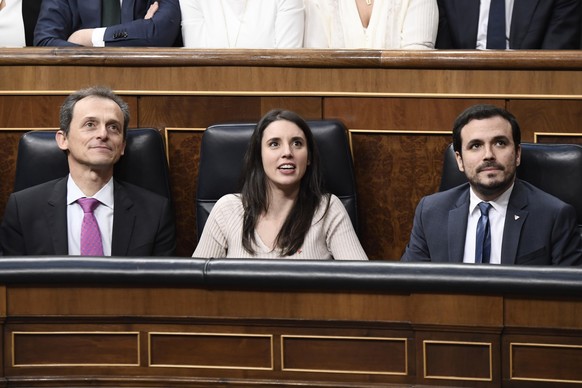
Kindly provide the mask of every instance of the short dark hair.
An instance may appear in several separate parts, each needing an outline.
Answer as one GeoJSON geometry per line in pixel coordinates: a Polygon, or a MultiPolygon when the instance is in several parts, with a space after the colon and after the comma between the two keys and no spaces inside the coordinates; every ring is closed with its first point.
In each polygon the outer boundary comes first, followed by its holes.
{"type": "MultiPolygon", "coordinates": [[[[302,245],[305,237],[311,226],[315,212],[320,205],[325,194],[322,172],[320,167],[318,151],[311,129],[302,117],[292,111],[276,109],[269,112],[263,116],[255,128],[245,155],[244,164],[243,182],[241,192],[241,197],[244,209],[243,230],[242,240],[244,249],[254,255],[255,233],[255,227],[262,212],[267,211],[269,206],[268,199],[269,186],[262,162],[262,140],[264,131],[271,123],[281,120],[285,120],[296,124],[304,133],[307,145],[309,165],[301,181],[297,200],[276,238],[276,246],[282,250],[282,256],[293,255],[302,245]]],[[[326,212],[329,205],[329,195],[327,198],[326,212]]]]}
{"type": "Polygon", "coordinates": [[[83,89],[71,93],[65,100],[61,106],[60,111],[60,130],[68,135],[70,129],[70,125],[73,117],[73,111],[77,102],[87,97],[95,96],[111,100],[115,102],[120,108],[123,114],[124,119],[123,128],[123,137],[126,138],[127,134],[127,129],[130,118],[129,108],[126,102],[120,97],[113,92],[110,88],[102,86],[95,86],[83,89]]]}
{"type": "Polygon", "coordinates": [[[490,118],[500,116],[509,122],[511,126],[513,139],[516,150],[521,142],[521,133],[519,125],[514,115],[502,108],[488,104],[478,104],[468,108],[457,117],[453,125],[453,144],[454,150],[460,154],[462,154],[462,148],[461,131],[470,121],[490,118]]]}

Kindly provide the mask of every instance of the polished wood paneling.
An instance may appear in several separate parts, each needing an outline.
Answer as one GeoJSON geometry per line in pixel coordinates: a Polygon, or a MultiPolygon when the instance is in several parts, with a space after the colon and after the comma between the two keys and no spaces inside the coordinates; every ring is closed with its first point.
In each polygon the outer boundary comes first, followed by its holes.
{"type": "Polygon", "coordinates": [[[420,294],[415,294],[413,298],[411,307],[415,322],[427,325],[451,325],[501,327],[503,324],[503,299],[498,296],[482,295],[452,295],[432,294],[428,295],[420,294]],[[461,308],[464,314],[456,314],[456,312],[461,308]]]}
{"type": "Polygon", "coordinates": [[[578,134],[564,133],[536,133],[534,141],[535,143],[558,144],[575,144],[582,145],[582,132],[578,134]]]}
{"type": "Polygon", "coordinates": [[[283,370],[296,371],[336,373],[406,375],[408,374],[408,344],[406,338],[338,337],[320,337],[282,336],[282,354],[283,370]]]}
{"type": "Polygon", "coordinates": [[[579,365],[582,358],[581,325],[574,318],[580,308],[572,297],[546,299],[508,296],[498,294],[476,295],[459,292],[447,294],[398,291],[369,292],[333,290],[287,292],[268,289],[255,291],[217,288],[106,285],[95,287],[69,285],[53,286],[20,285],[7,287],[4,299],[8,308],[4,324],[4,376],[11,386],[137,386],[142,387],[227,386],[318,386],[366,387],[405,384],[409,386],[518,387],[567,384],[582,381],[579,365]],[[553,314],[565,317],[539,318],[553,314]]]}
{"type": "Polygon", "coordinates": [[[166,128],[166,142],[170,171],[170,180],[176,218],[177,246],[176,252],[177,256],[191,256],[197,244],[196,220],[196,205],[195,205],[200,148],[204,128],[191,129],[185,128],[166,128]]]}
{"type": "Polygon", "coordinates": [[[139,333],[112,332],[108,333],[100,332],[13,332],[12,341],[13,367],[54,366],[123,366],[139,366],[139,333]]]}
{"type": "Polygon", "coordinates": [[[513,100],[508,103],[508,107],[512,113],[516,116],[522,130],[522,141],[526,142],[530,142],[534,141],[533,133],[582,133],[582,100],[563,99],[559,100],[533,100],[513,100]]]}
{"type": "Polygon", "coordinates": [[[505,321],[508,326],[523,328],[526,327],[540,327],[544,328],[559,327],[575,329],[582,328],[582,302],[578,300],[558,299],[537,299],[524,297],[522,298],[515,297],[506,299],[505,321]]]}
{"type": "Polygon", "coordinates": [[[381,93],[458,94],[473,95],[477,94],[522,96],[535,94],[551,96],[580,95],[582,76],[579,70],[582,59],[579,52],[552,51],[546,50],[506,52],[390,51],[362,50],[217,50],[118,48],[84,49],[27,48],[26,50],[3,49],[0,55],[0,77],[3,81],[1,88],[6,91],[38,91],[73,90],[83,85],[104,83],[116,89],[131,91],[155,91],[192,92],[208,94],[218,91],[289,93],[297,92],[336,93],[381,93]]]}
{"type": "Polygon", "coordinates": [[[343,294],[312,292],[277,292],[267,293],[249,290],[234,293],[220,290],[202,290],[187,288],[125,288],[86,287],[78,288],[73,296],[66,287],[17,287],[12,289],[8,306],[8,315],[27,316],[42,314],[49,314],[56,311],[60,314],[84,317],[93,315],[114,316],[128,314],[142,316],[166,316],[224,318],[229,317],[256,319],[268,317],[272,319],[295,319],[297,309],[301,309],[303,317],[316,320],[337,319],[348,321],[368,320],[373,321],[407,321],[409,317],[409,298],[371,293],[343,294]]]}
{"type": "Polygon", "coordinates": [[[36,95],[32,96],[2,96],[0,107],[0,115],[3,128],[21,128],[25,129],[34,128],[59,128],[59,112],[60,106],[64,100],[64,96],[59,96],[49,95],[45,96],[41,95],[36,95]]]}
{"type": "Polygon", "coordinates": [[[472,50],[455,51],[439,50],[383,50],[361,49],[356,50],[276,49],[210,49],[162,48],[112,48],[50,48],[29,47],[25,48],[3,48],[1,52],[0,64],[4,66],[13,65],[71,65],[111,67],[122,66],[144,66],[161,67],[197,66],[270,67],[345,68],[463,69],[543,70],[547,71],[564,70],[579,70],[582,66],[582,59],[579,52],[559,50],[476,51],[472,50]]]}
{"type": "Polygon", "coordinates": [[[429,330],[416,330],[417,374],[418,381],[428,385],[440,385],[470,387],[487,387],[500,386],[501,378],[501,348],[499,331],[492,333],[484,327],[466,331],[462,330],[463,326],[450,327],[448,331],[443,326],[429,330]]]}
{"type": "Polygon", "coordinates": [[[370,258],[388,258],[396,260],[402,255],[410,233],[416,205],[422,196],[437,191],[441,173],[444,151],[450,142],[450,136],[446,134],[387,132],[371,131],[351,131],[351,137],[354,160],[358,198],[360,237],[364,249],[370,258]]]}
{"type": "Polygon", "coordinates": [[[0,169],[1,173],[0,182],[0,214],[4,215],[4,210],[9,196],[13,191],[16,166],[18,143],[19,139],[26,130],[2,129],[0,132],[3,146],[0,150],[0,169]]]}
{"type": "MultiPolygon", "coordinates": [[[[541,382],[545,381],[549,383],[575,383],[582,384],[582,369],[579,368],[582,362],[582,343],[574,344],[570,341],[566,342],[560,339],[556,339],[560,342],[550,343],[546,342],[542,343],[528,342],[511,342],[509,345],[511,379],[515,381],[524,381],[541,382]]],[[[528,341],[536,340],[530,337],[528,341]]]]}
{"type": "Polygon", "coordinates": [[[215,368],[224,369],[252,369],[273,370],[273,338],[269,335],[241,335],[210,333],[150,333],[149,337],[150,349],[149,365],[153,367],[215,368]]]}
{"type": "Polygon", "coordinates": [[[440,177],[443,150],[450,141],[452,122],[461,111],[472,104],[486,102],[509,108],[521,123],[524,141],[581,143],[582,112],[582,52],[546,51],[488,52],[341,50],[209,50],[130,48],[75,49],[32,48],[0,50],[0,125],[3,144],[0,187],[0,216],[13,185],[17,140],[23,128],[53,128],[58,126],[58,107],[68,92],[93,84],[110,85],[129,102],[132,114],[131,127],[155,127],[165,135],[177,221],[177,256],[191,256],[197,242],[195,206],[198,154],[203,131],[208,125],[227,122],[255,122],[271,108],[293,109],[308,119],[335,118],[342,120],[349,129],[358,187],[359,236],[370,259],[398,260],[406,246],[416,205],[421,197],[437,190],[440,177]]]}
{"type": "Polygon", "coordinates": [[[474,381],[492,381],[493,376],[492,369],[492,348],[491,343],[481,342],[472,342],[427,340],[423,341],[424,351],[424,378],[430,379],[474,381]]]}
{"type": "Polygon", "coordinates": [[[454,120],[461,111],[474,104],[481,103],[489,103],[504,107],[505,101],[501,99],[474,99],[424,98],[418,95],[413,98],[392,98],[379,96],[375,98],[362,98],[328,97],[324,99],[324,116],[329,117],[340,118],[351,129],[387,130],[404,131],[444,131],[451,132],[454,120]]]}

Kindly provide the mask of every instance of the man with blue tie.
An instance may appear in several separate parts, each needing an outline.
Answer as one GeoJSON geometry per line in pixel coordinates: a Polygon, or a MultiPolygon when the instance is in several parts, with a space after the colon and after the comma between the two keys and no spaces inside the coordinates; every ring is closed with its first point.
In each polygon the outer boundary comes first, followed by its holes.
{"type": "Polygon", "coordinates": [[[437,0],[439,8],[439,27],[435,47],[439,49],[580,49],[581,19],[580,0],[437,0]]]}
{"type": "Polygon", "coordinates": [[[181,14],[178,0],[43,0],[34,35],[34,45],[39,46],[81,46],[92,47],[115,46],[166,47],[177,45],[181,42],[180,30],[181,14]]]}
{"type": "Polygon", "coordinates": [[[422,198],[417,207],[410,239],[401,260],[409,262],[419,261],[538,265],[582,265],[582,240],[577,228],[576,209],[526,182],[516,178],[516,171],[521,159],[521,132],[516,118],[504,109],[491,105],[475,105],[464,111],[455,121],[453,128],[453,145],[459,170],[466,175],[468,182],[457,187],[422,198]]]}

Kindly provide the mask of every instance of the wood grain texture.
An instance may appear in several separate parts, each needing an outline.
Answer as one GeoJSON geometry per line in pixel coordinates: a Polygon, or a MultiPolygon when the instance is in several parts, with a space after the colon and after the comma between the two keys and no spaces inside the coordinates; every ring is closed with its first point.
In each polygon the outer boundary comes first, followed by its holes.
{"type": "Polygon", "coordinates": [[[546,50],[502,52],[468,51],[437,51],[319,50],[218,50],[111,48],[94,49],[40,48],[26,48],[26,50],[4,49],[0,50],[0,89],[12,93],[36,91],[45,93],[56,90],[65,92],[96,83],[106,84],[121,92],[145,92],[198,93],[229,92],[277,94],[313,93],[321,95],[360,93],[380,94],[440,94],[516,96],[543,95],[559,97],[582,95],[582,73],[578,71],[582,62],[582,53],[546,50]]]}
{"type": "Polygon", "coordinates": [[[413,386],[529,387],[548,380],[553,384],[579,382],[582,341],[580,337],[579,302],[571,297],[533,298],[504,295],[493,290],[487,295],[394,291],[377,292],[329,290],[311,291],[242,290],[218,288],[139,285],[23,285],[6,286],[3,298],[8,309],[2,322],[5,364],[0,377],[8,379],[11,386],[44,387],[70,386],[139,387],[222,386],[264,386],[363,387],[404,385],[413,386]]]}
{"type": "Polygon", "coordinates": [[[106,67],[125,66],[141,67],[145,66],[168,67],[209,65],[281,67],[354,68],[421,68],[444,69],[495,69],[540,70],[544,71],[561,69],[570,70],[578,70],[582,65],[582,57],[580,51],[524,50],[507,51],[443,50],[369,50],[277,49],[207,49],[203,50],[182,48],[113,48],[58,48],[28,47],[24,50],[20,48],[3,48],[0,57],[0,65],[82,65],[106,67]]]}
{"type": "Polygon", "coordinates": [[[196,226],[195,203],[198,155],[203,129],[212,124],[230,122],[255,122],[271,108],[293,109],[307,119],[334,118],[342,120],[349,129],[358,187],[361,241],[371,259],[398,260],[408,240],[415,208],[420,197],[435,192],[440,178],[442,151],[450,141],[448,133],[456,116],[469,105],[485,102],[507,107],[516,115],[521,124],[523,141],[534,141],[537,133],[541,142],[582,143],[582,52],[522,51],[495,52],[455,51],[303,50],[202,50],[180,49],[78,49],[28,48],[24,49],[0,49],[0,133],[5,144],[0,165],[0,214],[12,189],[17,139],[23,128],[58,127],[58,106],[69,92],[95,83],[111,86],[129,102],[132,114],[131,127],[157,127],[166,137],[173,195],[177,217],[178,256],[190,256],[196,245],[196,226]]]}

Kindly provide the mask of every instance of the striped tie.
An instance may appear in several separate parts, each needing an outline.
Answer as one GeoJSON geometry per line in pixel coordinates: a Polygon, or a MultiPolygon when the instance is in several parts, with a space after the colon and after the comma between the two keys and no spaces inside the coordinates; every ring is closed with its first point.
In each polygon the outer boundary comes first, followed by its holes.
{"type": "Polygon", "coordinates": [[[478,221],[476,235],[476,252],[475,263],[489,263],[491,250],[491,237],[489,220],[488,213],[492,205],[486,202],[482,202],[478,204],[481,212],[481,215],[478,221]]]}

